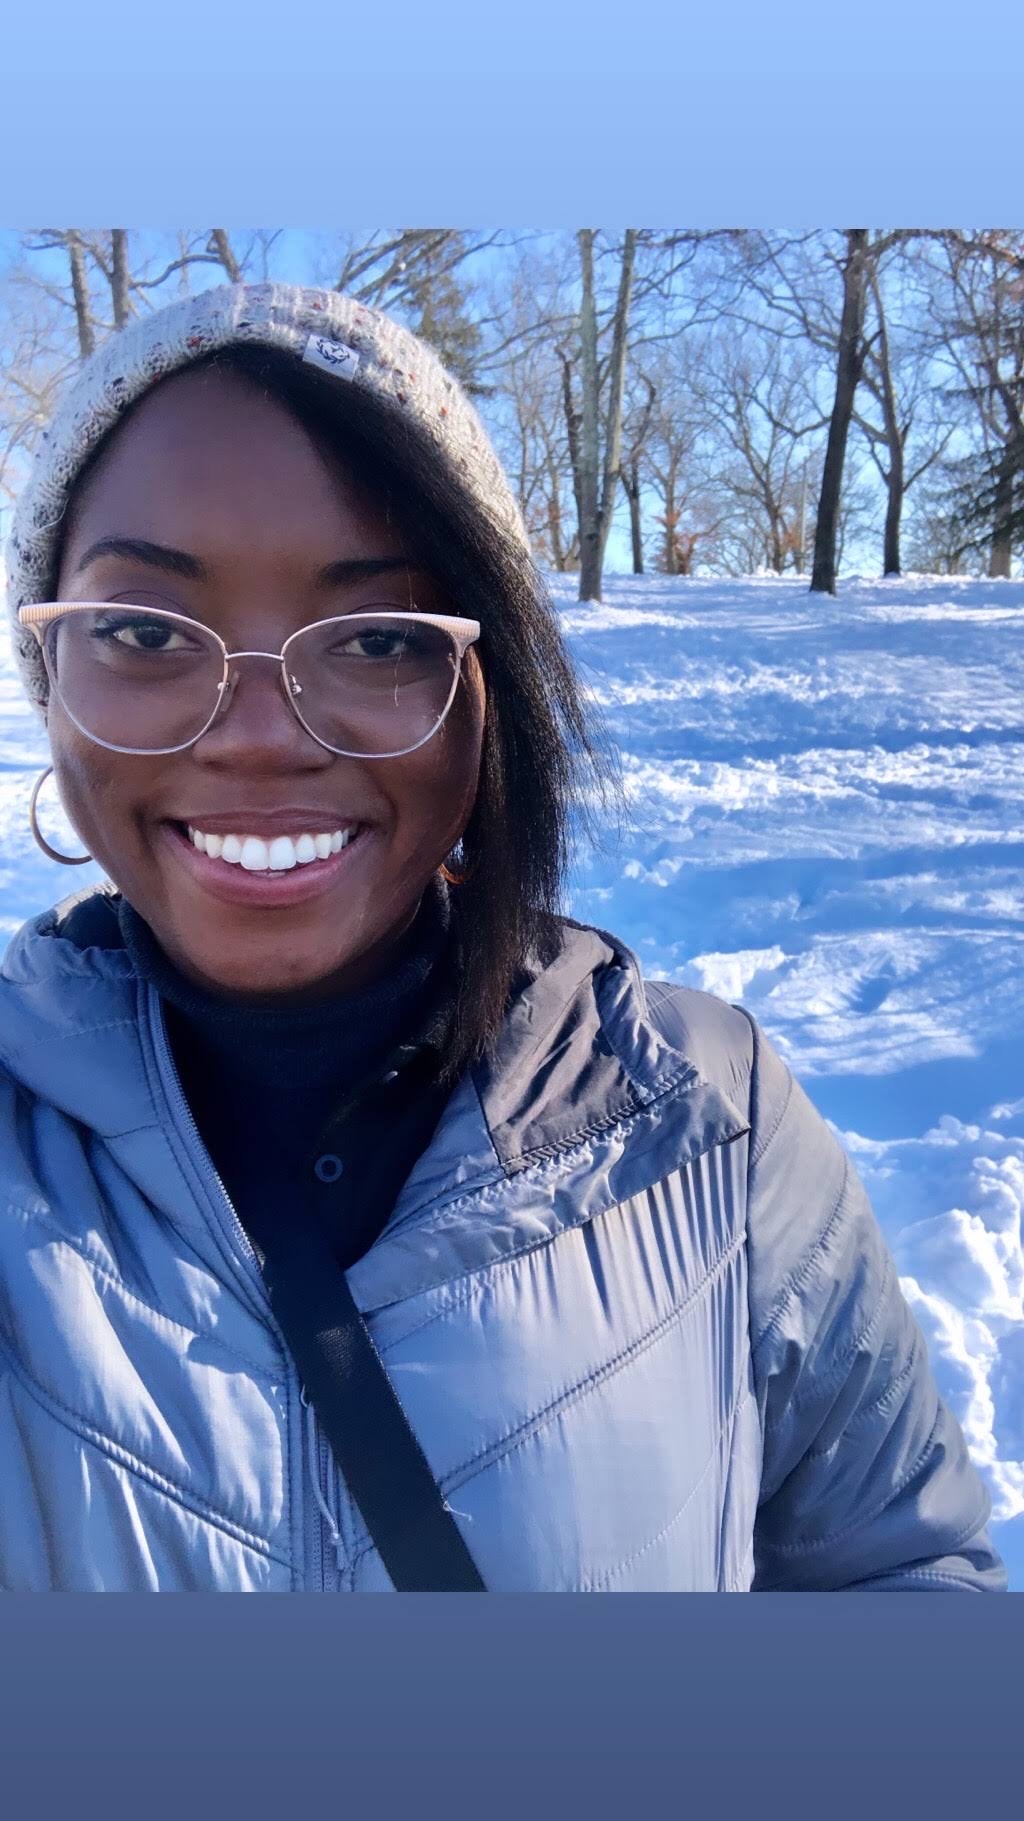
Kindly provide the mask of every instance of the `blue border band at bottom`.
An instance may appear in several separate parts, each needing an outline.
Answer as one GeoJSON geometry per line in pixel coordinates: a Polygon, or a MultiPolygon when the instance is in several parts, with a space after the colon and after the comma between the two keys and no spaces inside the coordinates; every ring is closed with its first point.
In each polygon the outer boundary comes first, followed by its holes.
{"type": "Polygon", "coordinates": [[[886,1594],[837,1597],[589,1596],[399,1597],[337,1601],[319,1598],[10,1596],[0,1604],[4,1813],[14,1816],[242,1817],[352,1814],[357,1803],[375,1816],[552,1816],[743,1815],[801,1817],[982,1815],[1017,1811],[1024,1768],[1021,1704],[1024,1602],[1008,1598],[886,1594]]]}

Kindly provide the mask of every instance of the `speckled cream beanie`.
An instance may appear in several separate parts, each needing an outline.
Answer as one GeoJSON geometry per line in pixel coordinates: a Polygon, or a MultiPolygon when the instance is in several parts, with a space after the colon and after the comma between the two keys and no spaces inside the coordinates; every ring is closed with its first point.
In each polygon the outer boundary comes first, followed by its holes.
{"type": "Polygon", "coordinates": [[[518,506],[477,414],[459,386],[424,343],[387,316],[338,293],[273,284],[219,287],[182,300],[135,323],[106,342],[76,375],[41,442],[17,505],[7,551],[8,601],[13,645],[27,693],[35,706],[45,713],[48,681],[37,640],[17,625],[18,608],[45,598],[51,582],[58,532],[72,486],[86,459],[127,408],[161,379],[222,348],[237,344],[263,345],[293,351],[297,357],[333,374],[339,385],[359,385],[389,406],[457,473],[475,505],[529,558],[529,547],[518,506]]]}

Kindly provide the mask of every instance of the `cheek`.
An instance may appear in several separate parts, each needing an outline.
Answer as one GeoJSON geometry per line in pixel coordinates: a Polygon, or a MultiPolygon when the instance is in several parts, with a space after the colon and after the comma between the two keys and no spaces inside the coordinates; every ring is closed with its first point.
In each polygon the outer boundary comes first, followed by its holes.
{"type": "Polygon", "coordinates": [[[460,693],[443,727],[424,751],[429,754],[431,744],[437,749],[432,756],[438,821],[455,828],[453,840],[458,838],[472,811],[479,783],[484,733],[484,700],[481,686],[460,693]]]}
{"type": "Polygon", "coordinates": [[[458,841],[472,812],[478,784],[481,744],[470,730],[450,728],[446,725],[420,754],[410,755],[400,791],[395,791],[400,848],[423,853],[433,865],[446,855],[458,841]]]}
{"type": "Polygon", "coordinates": [[[142,856],[131,807],[137,795],[138,779],[132,783],[123,776],[117,755],[107,753],[52,717],[48,726],[52,758],[58,790],[72,823],[89,851],[116,885],[121,886],[138,871],[142,856]]]}
{"type": "Polygon", "coordinates": [[[484,701],[482,686],[461,689],[441,730],[417,752],[395,762],[391,793],[395,819],[395,848],[405,864],[415,856],[429,872],[438,866],[460,839],[472,813],[478,787],[483,743],[484,701]]]}

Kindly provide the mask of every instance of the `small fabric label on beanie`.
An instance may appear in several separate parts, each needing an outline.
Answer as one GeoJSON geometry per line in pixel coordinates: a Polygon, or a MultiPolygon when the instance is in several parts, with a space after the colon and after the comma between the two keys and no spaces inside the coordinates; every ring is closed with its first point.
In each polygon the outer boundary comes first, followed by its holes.
{"type": "Polygon", "coordinates": [[[353,349],[344,343],[314,334],[309,337],[302,357],[304,361],[343,378],[351,379],[355,377],[360,363],[359,357],[353,349]]]}

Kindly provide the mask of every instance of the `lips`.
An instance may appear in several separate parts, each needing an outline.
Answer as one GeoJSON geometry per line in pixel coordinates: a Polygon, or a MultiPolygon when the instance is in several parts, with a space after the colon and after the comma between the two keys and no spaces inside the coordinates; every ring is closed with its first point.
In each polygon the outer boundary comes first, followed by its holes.
{"type": "Polygon", "coordinates": [[[168,822],[179,829],[194,828],[221,835],[236,833],[251,834],[268,840],[281,833],[292,835],[366,826],[368,819],[332,808],[315,809],[284,807],[272,810],[240,806],[225,810],[203,810],[198,807],[178,817],[168,818],[168,822]]]}
{"type": "MultiPolygon", "coordinates": [[[[220,844],[221,854],[205,852],[191,840],[187,824],[165,822],[161,831],[169,853],[203,891],[226,903],[253,907],[282,908],[305,903],[332,889],[348,872],[359,877],[366,854],[373,849],[375,832],[367,825],[348,823],[348,839],[322,859],[318,853],[312,862],[276,867],[270,865],[270,853],[277,847],[277,858],[284,857],[279,842],[292,843],[284,835],[281,819],[274,824],[274,834],[265,815],[262,819],[265,834],[257,834],[254,817],[246,823],[235,814],[228,829],[226,818],[205,817],[204,833],[213,833],[212,823],[219,820],[227,831],[220,844]],[[244,834],[250,852],[235,864],[222,858],[224,840],[231,834],[244,834]]],[[[316,819],[319,832],[333,820],[320,811],[316,819]]],[[[289,824],[289,835],[298,833],[294,816],[289,824]]]]}

